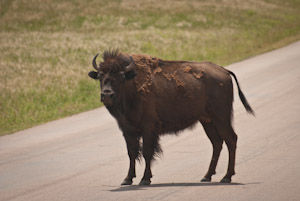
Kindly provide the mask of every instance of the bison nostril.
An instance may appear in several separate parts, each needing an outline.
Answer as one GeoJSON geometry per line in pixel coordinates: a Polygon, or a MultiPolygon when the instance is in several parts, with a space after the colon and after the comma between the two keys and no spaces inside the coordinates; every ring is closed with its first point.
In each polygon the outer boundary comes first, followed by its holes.
{"type": "Polygon", "coordinates": [[[112,99],[114,97],[115,93],[109,90],[105,90],[105,91],[101,93],[101,100],[103,100],[107,98],[112,99]]]}

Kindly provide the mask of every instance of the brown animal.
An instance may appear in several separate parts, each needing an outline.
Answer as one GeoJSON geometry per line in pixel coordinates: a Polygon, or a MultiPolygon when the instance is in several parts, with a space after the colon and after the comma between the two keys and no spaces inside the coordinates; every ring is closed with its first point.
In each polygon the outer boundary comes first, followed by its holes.
{"type": "Polygon", "coordinates": [[[239,86],[237,79],[234,73],[210,62],[166,61],[148,56],[136,54],[123,54],[116,50],[103,52],[103,62],[98,66],[96,63],[97,54],[94,58],[92,63],[97,72],[92,71],[88,74],[91,78],[100,80],[101,94],[101,100],[114,118],[116,119],[126,141],[130,165],[127,177],[123,181],[122,185],[131,185],[133,177],[136,177],[135,168],[135,162],[139,159],[142,153],[146,163],[144,175],[139,185],[150,185],[152,176],[151,169],[151,161],[162,151],[159,142],[160,136],[164,134],[176,134],[183,129],[191,127],[199,121],[203,126],[205,131],[213,146],[213,153],[210,165],[207,173],[201,181],[211,181],[211,176],[215,174],[215,170],[224,140],[229,150],[229,160],[227,173],[220,182],[231,182],[231,178],[235,173],[235,161],[237,137],[231,124],[232,116],[233,88],[231,76],[235,79],[241,101],[249,113],[254,114],[239,86]]]}

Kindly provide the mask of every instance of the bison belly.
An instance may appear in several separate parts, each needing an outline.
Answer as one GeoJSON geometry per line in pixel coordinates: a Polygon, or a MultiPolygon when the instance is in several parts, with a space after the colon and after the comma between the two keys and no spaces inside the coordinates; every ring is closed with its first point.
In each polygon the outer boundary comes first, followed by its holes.
{"type": "Polygon", "coordinates": [[[190,79],[189,82],[186,81],[184,86],[175,86],[170,83],[166,87],[161,93],[156,95],[155,101],[156,111],[161,124],[162,133],[170,133],[177,132],[186,128],[193,126],[198,120],[205,119],[209,119],[208,115],[206,111],[206,98],[204,88],[202,83],[196,80],[192,83],[190,79]]]}

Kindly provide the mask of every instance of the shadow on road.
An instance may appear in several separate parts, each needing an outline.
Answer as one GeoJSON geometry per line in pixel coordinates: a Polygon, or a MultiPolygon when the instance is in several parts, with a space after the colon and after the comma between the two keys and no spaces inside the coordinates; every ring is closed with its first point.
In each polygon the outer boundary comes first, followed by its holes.
{"type": "Polygon", "coordinates": [[[232,186],[241,185],[245,185],[247,184],[239,183],[234,183],[236,182],[228,183],[210,182],[205,183],[205,182],[201,183],[166,183],[156,184],[152,184],[148,186],[130,185],[132,186],[120,186],[120,187],[116,189],[110,190],[112,192],[133,191],[138,190],[143,190],[160,187],[191,187],[200,186],[198,187],[205,186],[232,186]]]}

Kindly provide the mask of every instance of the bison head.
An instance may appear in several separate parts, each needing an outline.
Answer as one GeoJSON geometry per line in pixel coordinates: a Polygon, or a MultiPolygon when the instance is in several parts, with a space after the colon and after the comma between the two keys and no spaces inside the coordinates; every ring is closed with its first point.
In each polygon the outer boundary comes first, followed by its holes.
{"type": "Polygon", "coordinates": [[[110,107],[114,105],[116,101],[122,96],[122,93],[125,93],[124,87],[127,82],[135,77],[136,74],[134,61],[129,55],[125,55],[120,53],[116,50],[117,51],[105,51],[103,54],[103,58],[104,62],[103,62],[98,66],[96,62],[97,54],[94,58],[92,62],[93,66],[96,71],[91,71],[88,75],[92,78],[100,81],[101,95],[101,102],[103,102],[105,106],[110,107]]]}

